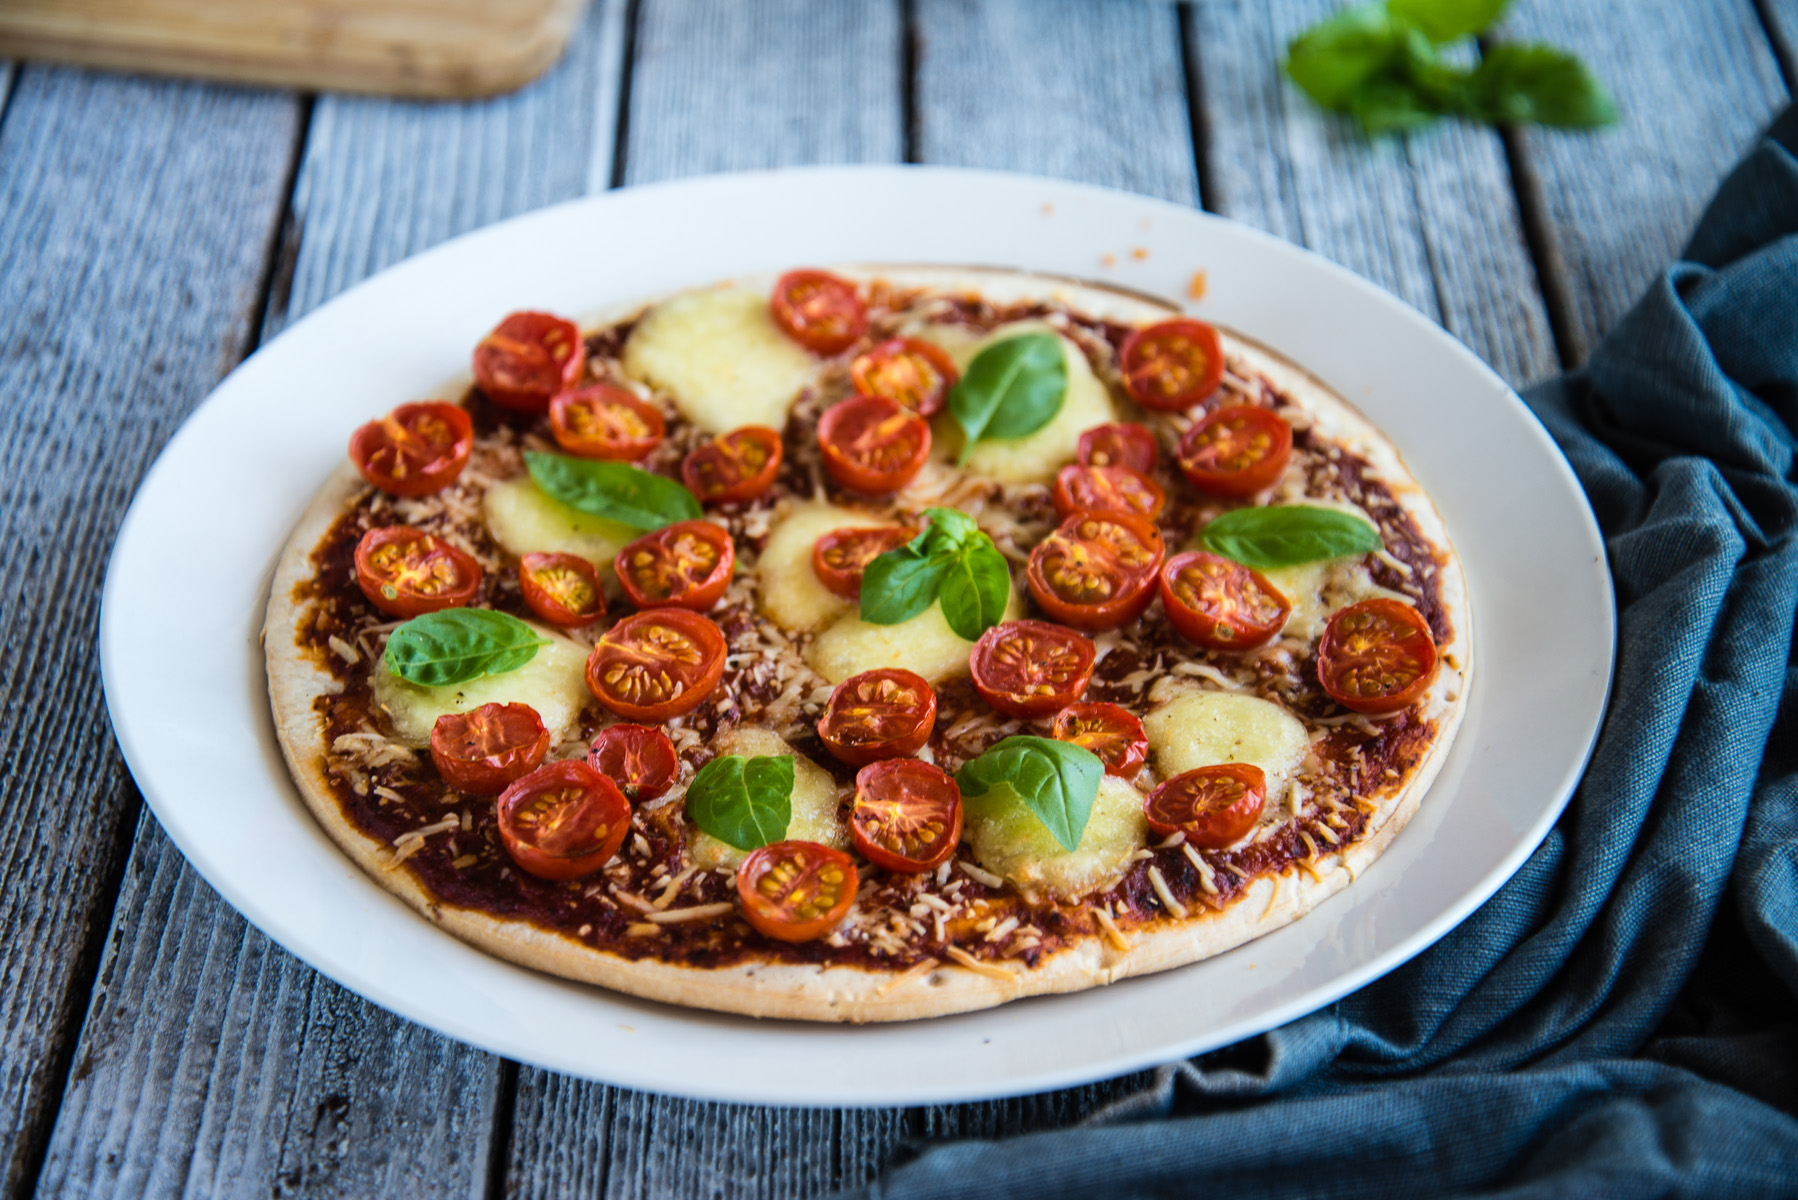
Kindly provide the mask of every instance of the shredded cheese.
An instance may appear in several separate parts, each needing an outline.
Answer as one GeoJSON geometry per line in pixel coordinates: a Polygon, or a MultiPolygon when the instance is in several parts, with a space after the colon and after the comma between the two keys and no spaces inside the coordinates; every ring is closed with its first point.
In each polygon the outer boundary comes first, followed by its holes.
{"type": "Polygon", "coordinates": [[[998,980],[1011,981],[1015,979],[1014,973],[1000,966],[984,962],[958,946],[950,945],[945,948],[945,954],[959,965],[978,974],[998,980]]]}
{"type": "Polygon", "coordinates": [[[1148,877],[1153,888],[1167,909],[1179,918],[1186,918],[1189,910],[1172,895],[1162,874],[1157,867],[1149,867],[1148,877]]]}
{"type": "Polygon", "coordinates": [[[939,963],[936,958],[925,958],[904,972],[891,979],[876,989],[876,995],[884,995],[888,992],[913,981],[921,979],[928,975],[938,967],[939,963]]]}
{"type": "Polygon", "coordinates": [[[1129,942],[1110,914],[1104,909],[1094,909],[1094,915],[1101,928],[1108,943],[1120,952],[1127,953],[1131,947],[1129,942]]]}
{"type": "Polygon", "coordinates": [[[652,911],[645,914],[648,921],[661,925],[694,921],[725,915],[735,910],[735,905],[729,901],[665,911],[652,911]]]}

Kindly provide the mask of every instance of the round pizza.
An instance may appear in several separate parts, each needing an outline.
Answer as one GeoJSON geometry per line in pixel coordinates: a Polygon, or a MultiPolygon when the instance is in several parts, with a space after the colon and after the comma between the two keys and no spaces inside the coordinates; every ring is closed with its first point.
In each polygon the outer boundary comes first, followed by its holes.
{"type": "Polygon", "coordinates": [[[400,403],[349,434],[349,455],[299,522],[274,575],[264,635],[275,725],[297,786],[323,828],[374,879],[453,934],[510,961],[646,998],[756,1016],[863,1022],[944,1015],[1189,964],[1290,923],[1349,883],[1404,827],[1443,761],[1468,697],[1471,633],[1465,578],[1440,517],[1387,438],[1322,383],[1268,349],[1146,298],[1092,285],[999,271],[841,267],[727,281],[597,315],[584,325],[541,311],[508,314],[472,351],[472,377],[456,399],[400,403]]]}

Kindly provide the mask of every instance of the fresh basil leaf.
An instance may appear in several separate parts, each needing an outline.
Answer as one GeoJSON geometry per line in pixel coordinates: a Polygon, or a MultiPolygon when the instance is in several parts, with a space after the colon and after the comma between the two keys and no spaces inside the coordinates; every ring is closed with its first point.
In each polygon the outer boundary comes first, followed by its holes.
{"type": "Polygon", "coordinates": [[[1047,425],[1062,408],[1067,390],[1067,366],[1061,340],[1054,334],[1042,332],[1021,334],[992,344],[977,354],[948,397],[948,405],[966,437],[960,461],[966,462],[978,440],[1023,437],[1047,425]]]}
{"type": "Polygon", "coordinates": [[[1472,76],[1471,85],[1478,115],[1491,122],[1532,123],[1549,126],[1589,128],[1615,124],[1619,114],[1611,96],[1580,59],[1551,46],[1539,44],[1506,44],[1490,47],[1472,76]]]}
{"type": "Polygon", "coordinates": [[[1256,569],[1279,568],[1309,562],[1370,553],[1384,545],[1378,531],[1371,523],[1341,510],[1301,505],[1239,508],[1226,513],[1206,526],[1199,538],[1209,551],[1256,569]]]}
{"type": "Polygon", "coordinates": [[[974,519],[957,510],[933,507],[924,511],[929,524],[921,537],[928,536],[932,539],[925,546],[957,547],[981,532],[974,519]]]}
{"type": "Polygon", "coordinates": [[[751,850],[784,838],[791,820],[791,797],[796,773],[793,756],[756,756],[727,755],[712,759],[699,770],[687,789],[685,803],[688,814],[703,831],[741,850],[751,850]]]}
{"type": "Polygon", "coordinates": [[[1419,30],[1392,19],[1383,5],[1369,4],[1346,10],[1304,31],[1290,42],[1284,68],[1288,76],[1320,105],[1336,111],[1349,112],[1362,89],[1379,77],[1403,71],[1409,54],[1416,50],[1412,40],[1427,42],[1419,30]]]}
{"type": "Polygon", "coordinates": [[[936,598],[948,561],[947,556],[923,556],[903,547],[878,555],[864,571],[860,604],[861,619],[872,624],[895,626],[924,612],[936,598]]]}
{"type": "Polygon", "coordinates": [[[1103,762],[1090,751],[1070,743],[1032,736],[1011,736],[962,766],[955,779],[964,796],[982,796],[995,786],[1004,784],[1022,801],[1067,851],[1077,849],[1088,821],[1104,771],[1103,762]]]}
{"type": "Polygon", "coordinates": [[[526,665],[547,641],[523,621],[504,613],[486,609],[453,608],[410,619],[390,633],[383,659],[390,673],[409,682],[430,688],[467,682],[484,675],[505,673],[526,665]]]}
{"type": "Polygon", "coordinates": [[[527,451],[525,457],[530,475],[539,488],[559,502],[577,510],[643,530],[655,530],[682,520],[697,519],[704,513],[695,496],[679,482],[625,463],[527,451]]]}
{"type": "Polygon", "coordinates": [[[956,635],[968,641],[975,641],[989,628],[1002,622],[1010,594],[1011,578],[1007,561],[988,537],[982,534],[949,562],[938,589],[944,619],[956,635]]]}
{"type": "Polygon", "coordinates": [[[1387,9],[1392,16],[1415,26],[1435,43],[1442,44],[1482,32],[1496,21],[1509,0],[1387,0],[1387,9]]]}
{"type": "Polygon", "coordinates": [[[1380,80],[1369,84],[1356,94],[1349,109],[1369,136],[1402,131],[1429,124],[1438,118],[1439,112],[1424,93],[1411,83],[1392,80],[1380,80]]]}

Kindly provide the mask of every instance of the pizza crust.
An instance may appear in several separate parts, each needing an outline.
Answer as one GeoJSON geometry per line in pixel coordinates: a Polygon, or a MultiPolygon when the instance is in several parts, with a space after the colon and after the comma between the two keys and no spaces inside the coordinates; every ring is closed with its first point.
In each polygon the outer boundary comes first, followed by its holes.
{"type": "MultiPolygon", "coordinates": [[[[1308,372],[1261,345],[1223,329],[1227,353],[1241,356],[1314,414],[1325,433],[1375,465],[1389,490],[1441,556],[1438,587],[1454,633],[1439,649],[1444,666],[1421,704],[1439,728],[1421,762],[1402,786],[1377,800],[1363,836],[1351,845],[1258,878],[1223,912],[1200,906],[1183,920],[1163,914],[1152,927],[1126,933],[1127,950],[1099,937],[1059,950],[1032,968],[1011,960],[978,971],[947,960],[930,968],[879,972],[848,966],[766,963],[709,969],[613,955],[523,920],[506,920],[436,901],[405,866],[392,867],[392,848],[360,831],[345,817],[328,779],[322,722],[312,704],[340,686],[299,645],[306,610],[295,589],[313,576],[311,553],[341,515],[356,505],[368,487],[348,461],[333,473],[301,517],[276,567],[263,634],[276,732],[301,798],[336,844],[374,880],[454,936],[509,962],[647,999],[756,1017],[854,1023],[919,1019],[981,1009],[1028,996],[1078,991],[1201,961],[1289,924],[1338,892],[1380,855],[1411,818],[1445,760],[1464,714],[1472,670],[1471,613],[1465,578],[1440,516],[1395,449],[1361,414],[1308,372]]],[[[955,290],[973,289],[994,300],[1055,298],[1090,316],[1143,323],[1178,311],[1131,294],[1065,281],[1038,278],[993,269],[839,268],[844,275],[955,290]]],[[[641,303],[590,316],[587,327],[622,319],[645,306],[641,303]]]]}

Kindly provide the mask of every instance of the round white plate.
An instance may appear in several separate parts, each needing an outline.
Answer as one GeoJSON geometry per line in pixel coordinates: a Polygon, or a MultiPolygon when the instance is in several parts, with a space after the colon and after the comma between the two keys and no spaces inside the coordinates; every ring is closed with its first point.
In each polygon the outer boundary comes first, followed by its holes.
{"type": "Polygon", "coordinates": [[[1586,762],[1609,691],[1614,604],[1603,548],[1589,508],[1566,463],[1514,393],[1467,349],[1403,303],[1322,258],[1227,221],[1150,199],[1063,182],[981,172],[893,167],[816,169],[705,178],[596,196],[514,219],[448,243],[365,282],[298,323],[230,375],[179,431],[150,472],[123,525],[106,581],[100,634],[105,690],[116,733],[139,786],[163,826],[200,873],[250,921],[315,968],[371,1000],[444,1033],[518,1060],[630,1087],[722,1100],[788,1104],[888,1105],[968,1100],[1077,1084],[1212,1049],[1301,1016],[1390,970],[1449,931],[1513,873],[1559,815],[1586,762]],[[1066,274],[1181,299],[1199,269],[1210,285],[1192,311],[1265,341],[1333,384],[1388,432],[1439,505],[1466,563],[1475,613],[1476,683],[1459,740],[1414,821],[1358,883],[1295,925],[1196,966],[1070,996],[1034,999],[967,1016],[862,1028],[751,1020],[655,1005],[537,974],[488,957],[441,932],[361,874],[313,822],[290,782],[272,733],[258,635],[275,554],[359,423],[406,400],[446,393],[479,338],[507,311],[529,307],[581,314],[623,301],[751,272],[836,261],[992,265],[1066,274]]]}

